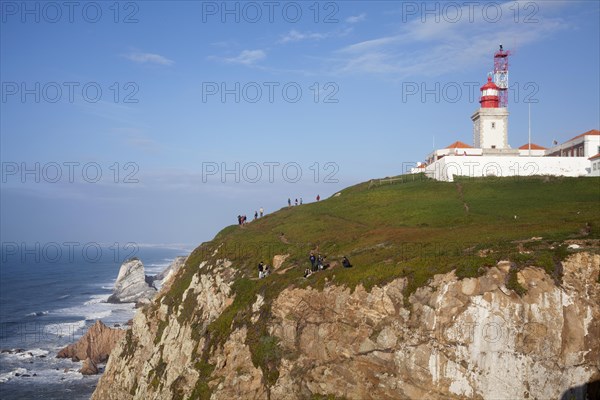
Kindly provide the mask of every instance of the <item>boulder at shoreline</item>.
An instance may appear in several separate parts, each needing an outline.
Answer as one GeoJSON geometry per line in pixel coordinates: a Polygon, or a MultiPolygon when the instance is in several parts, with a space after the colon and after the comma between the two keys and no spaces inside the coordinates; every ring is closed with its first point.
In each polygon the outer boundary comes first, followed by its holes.
{"type": "Polygon", "coordinates": [[[74,361],[86,360],[87,364],[83,364],[88,370],[92,370],[92,364],[95,368],[95,364],[106,362],[112,350],[120,339],[125,336],[125,330],[119,329],[113,329],[108,327],[98,320],[77,342],[67,346],[58,352],[57,358],[70,358],[74,361]]]}

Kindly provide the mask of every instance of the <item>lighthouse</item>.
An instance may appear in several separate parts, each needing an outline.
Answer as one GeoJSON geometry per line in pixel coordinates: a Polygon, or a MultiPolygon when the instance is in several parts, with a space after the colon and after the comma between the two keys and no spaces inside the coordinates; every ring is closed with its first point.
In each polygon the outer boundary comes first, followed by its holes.
{"type": "Polygon", "coordinates": [[[479,103],[480,107],[471,117],[473,124],[473,139],[474,147],[483,149],[484,154],[498,154],[510,152],[508,142],[507,132],[508,124],[508,112],[507,107],[500,107],[500,89],[489,75],[487,82],[480,88],[481,94],[479,103]]]}
{"type": "Polygon", "coordinates": [[[494,55],[494,70],[480,89],[479,107],[471,116],[473,124],[473,146],[457,141],[442,149],[436,149],[426,156],[427,163],[412,169],[410,173],[420,173],[424,171],[427,176],[437,180],[452,182],[455,176],[481,177],[486,176],[529,176],[533,174],[560,176],[583,176],[592,174],[592,165],[599,155],[593,155],[600,144],[600,135],[596,129],[577,136],[567,142],[552,149],[546,149],[529,142],[520,148],[512,149],[508,144],[508,80],[510,51],[506,50],[501,45],[494,55]]]}

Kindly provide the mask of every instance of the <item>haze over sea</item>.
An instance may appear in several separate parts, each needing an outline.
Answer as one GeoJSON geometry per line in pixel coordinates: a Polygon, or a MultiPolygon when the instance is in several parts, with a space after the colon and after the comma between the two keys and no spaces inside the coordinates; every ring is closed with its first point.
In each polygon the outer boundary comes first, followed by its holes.
{"type": "Polygon", "coordinates": [[[139,247],[135,244],[99,247],[95,244],[88,245],[87,254],[82,251],[84,244],[78,246],[72,245],[72,252],[61,243],[54,247],[41,245],[36,252],[34,243],[25,248],[19,243],[16,249],[9,246],[2,246],[0,273],[0,347],[3,351],[0,355],[0,396],[3,400],[29,398],[34,399],[89,399],[100,376],[84,376],[77,372],[82,362],[73,362],[69,359],[57,359],[56,354],[60,349],[80,338],[96,320],[101,319],[107,326],[122,325],[132,318],[135,310],[133,304],[109,304],[105,302],[111,292],[122,261],[133,256],[140,258],[144,263],[146,275],[154,275],[166,268],[175,256],[189,254],[189,249],[169,247],[139,247]],[[62,253],[50,252],[60,248],[62,253]]]}

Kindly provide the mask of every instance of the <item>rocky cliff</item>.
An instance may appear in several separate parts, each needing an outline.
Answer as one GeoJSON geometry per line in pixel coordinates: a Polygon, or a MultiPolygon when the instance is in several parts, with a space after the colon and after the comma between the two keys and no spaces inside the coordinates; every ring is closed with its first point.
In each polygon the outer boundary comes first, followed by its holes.
{"type": "Polygon", "coordinates": [[[169,265],[166,269],[161,272],[153,277],[153,285],[159,289],[168,284],[172,278],[185,263],[187,256],[177,256],[169,265]]]}
{"type": "Polygon", "coordinates": [[[143,304],[148,303],[156,293],[156,289],[151,284],[152,278],[145,275],[143,263],[138,258],[134,258],[125,262],[121,265],[117,279],[114,286],[113,292],[106,302],[112,303],[132,303],[139,302],[143,304]]]}
{"type": "MultiPolygon", "coordinates": [[[[299,399],[324,397],[354,399],[444,399],[453,398],[514,399],[585,398],[586,383],[600,379],[600,256],[589,252],[572,253],[562,264],[562,282],[534,266],[522,268],[515,274],[509,262],[499,262],[477,277],[458,279],[453,271],[437,275],[407,296],[406,279],[400,278],[366,289],[360,284],[353,289],[327,282],[321,288],[314,285],[293,285],[273,295],[268,290],[269,280],[237,280],[236,266],[224,259],[190,257],[185,267],[177,272],[168,291],[162,291],[152,303],[136,314],[132,328],[115,348],[92,399],[167,399],[200,398],[223,399],[299,399]],[[262,293],[249,297],[240,285],[265,285],[262,293]]],[[[285,262],[272,277],[290,272],[285,262]]]]}
{"type": "Polygon", "coordinates": [[[88,375],[98,373],[97,364],[106,362],[112,350],[115,346],[125,335],[125,331],[120,329],[113,329],[108,327],[98,320],[77,342],[66,347],[59,351],[56,358],[70,358],[74,361],[84,360],[84,364],[80,372],[88,375]]]}

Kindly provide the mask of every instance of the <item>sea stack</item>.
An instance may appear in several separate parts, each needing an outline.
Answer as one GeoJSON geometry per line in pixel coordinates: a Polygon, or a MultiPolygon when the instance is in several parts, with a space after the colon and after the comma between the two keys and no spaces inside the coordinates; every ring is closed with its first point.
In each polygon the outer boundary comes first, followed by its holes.
{"type": "Polygon", "coordinates": [[[78,361],[82,360],[86,361],[81,369],[88,371],[87,374],[93,373],[97,374],[96,364],[106,362],[112,350],[115,346],[117,342],[121,340],[125,335],[125,330],[117,329],[111,329],[98,320],[78,341],[64,348],[57,354],[57,358],[70,358],[74,361],[78,361]],[[94,370],[96,368],[96,372],[89,372],[94,370]]]}
{"type": "Polygon", "coordinates": [[[143,263],[137,258],[133,258],[126,261],[122,264],[116,281],[114,287],[112,295],[108,298],[107,302],[112,303],[144,303],[150,301],[156,293],[156,289],[151,285],[151,281],[145,275],[143,263]]]}

